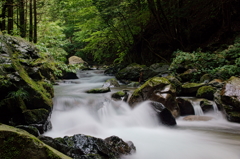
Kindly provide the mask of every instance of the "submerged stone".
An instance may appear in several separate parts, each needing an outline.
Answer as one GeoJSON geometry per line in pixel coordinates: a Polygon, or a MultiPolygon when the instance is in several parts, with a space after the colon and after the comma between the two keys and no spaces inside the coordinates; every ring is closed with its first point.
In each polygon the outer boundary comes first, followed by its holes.
{"type": "Polygon", "coordinates": [[[183,118],[183,120],[190,121],[208,121],[214,119],[211,117],[207,116],[203,116],[189,115],[191,116],[187,116],[183,118]]]}

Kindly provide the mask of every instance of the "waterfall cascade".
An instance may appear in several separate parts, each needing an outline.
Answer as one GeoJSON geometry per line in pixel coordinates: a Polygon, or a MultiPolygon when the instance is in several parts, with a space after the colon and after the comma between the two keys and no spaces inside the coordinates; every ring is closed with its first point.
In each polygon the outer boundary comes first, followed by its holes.
{"type": "MultiPolygon", "coordinates": [[[[118,89],[113,87],[112,92],[103,94],[87,94],[85,91],[92,88],[101,87],[105,80],[113,77],[105,76],[100,72],[96,70],[92,71],[79,72],[80,79],[74,80],[70,80],[55,87],[54,109],[51,118],[53,129],[45,133],[46,136],[57,137],[62,137],[77,134],[82,134],[91,135],[97,137],[104,138],[115,135],[126,141],[132,141],[136,147],[137,153],[131,156],[123,157],[126,159],[147,159],[145,158],[157,159],[161,158],[166,159],[174,159],[178,158],[191,159],[224,159],[228,158],[235,159],[240,159],[240,154],[239,150],[240,146],[240,133],[235,130],[240,130],[240,125],[228,122],[220,116],[210,121],[191,122],[178,119],[176,127],[168,127],[159,125],[156,118],[152,114],[152,109],[148,106],[149,102],[143,102],[134,109],[131,109],[128,104],[122,101],[114,101],[110,99],[111,93],[118,91],[118,89]]],[[[215,105],[213,110],[218,111],[215,105]]],[[[195,113],[202,113],[200,110],[195,113]]]]}

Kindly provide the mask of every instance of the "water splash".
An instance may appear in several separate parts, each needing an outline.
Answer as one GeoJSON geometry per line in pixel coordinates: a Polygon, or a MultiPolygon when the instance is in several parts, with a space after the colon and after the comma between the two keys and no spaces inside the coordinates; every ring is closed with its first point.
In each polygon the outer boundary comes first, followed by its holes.
{"type": "Polygon", "coordinates": [[[81,78],[79,84],[66,84],[54,87],[57,90],[54,101],[54,108],[51,119],[53,127],[53,129],[44,135],[55,137],[62,137],[67,135],[82,134],[91,135],[96,137],[105,138],[114,135],[118,136],[126,141],[131,140],[135,145],[137,149],[137,153],[131,156],[124,157],[127,159],[144,159],[148,158],[155,159],[174,159],[178,158],[191,159],[224,159],[228,158],[235,159],[240,159],[240,154],[239,150],[240,146],[240,135],[236,134],[240,128],[239,124],[229,123],[224,118],[220,117],[207,122],[189,122],[178,119],[176,127],[170,128],[159,125],[158,121],[152,114],[152,109],[148,106],[148,102],[143,102],[134,109],[132,109],[125,103],[119,100],[118,102],[110,100],[110,93],[93,95],[84,93],[84,89],[98,85],[102,85],[102,83],[89,84],[86,79],[87,77],[90,82],[92,78],[96,78],[96,74],[81,78]]]}

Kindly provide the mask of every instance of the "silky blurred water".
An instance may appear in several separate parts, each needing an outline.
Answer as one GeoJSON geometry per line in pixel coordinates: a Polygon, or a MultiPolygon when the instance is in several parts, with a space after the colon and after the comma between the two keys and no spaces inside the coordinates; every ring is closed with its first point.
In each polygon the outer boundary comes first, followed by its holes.
{"type": "Polygon", "coordinates": [[[240,124],[232,123],[228,122],[222,117],[221,113],[210,113],[206,115],[214,117],[209,121],[185,121],[181,118],[177,119],[177,126],[173,127],[167,127],[159,124],[157,119],[153,115],[153,110],[148,106],[149,102],[147,101],[140,104],[135,109],[131,109],[126,103],[119,101],[117,102],[110,99],[110,94],[119,90],[112,88],[112,92],[101,94],[88,94],[84,91],[93,88],[101,87],[106,80],[113,77],[103,75],[103,71],[99,70],[93,71],[81,71],[78,75],[81,79],[63,81],[57,86],[55,86],[54,109],[51,118],[53,129],[44,134],[52,137],[59,137],[70,136],[76,134],[82,134],[91,135],[96,137],[105,138],[114,135],[118,136],[126,141],[132,141],[136,147],[137,151],[134,155],[123,157],[127,159],[213,159],[240,159],[240,124]]]}

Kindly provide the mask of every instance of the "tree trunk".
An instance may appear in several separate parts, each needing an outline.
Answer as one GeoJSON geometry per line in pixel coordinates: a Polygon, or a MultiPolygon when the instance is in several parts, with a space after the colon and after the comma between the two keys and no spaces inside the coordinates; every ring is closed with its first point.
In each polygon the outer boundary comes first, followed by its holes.
{"type": "Polygon", "coordinates": [[[13,31],[13,0],[9,0],[8,3],[8,34],[10,34],[11,35],[13,31]]]}
{"type": "Polygon", "coordinates": [[[33,39],[34,37],[33,42],[36,43],[37,43],[37,11],[36,0],[34,0],[34,2],[32,3],[34,3],[33,7],[34,11],[34,34],[33,39]]]}
{"type": "Polygon", "coordinates": [[[26,37],[26,32],[25,17],[24,9],[25,7],[25,3],[24,5],[25,1],[24,0],[20,0],[19,3],[19,12],[20,20],[19,18],[20,28],[20,36],[24,38],[26,37]]]}
{"type": "Polygon", "coordinates": [[[2,19],[1,24],[0,22],[1,26],[0,27],[1,31],[7,30],[6,29],[6,9],[7,7],[6,2],[2,4],[2,13],[0,18],[2,19]]]}
{"type": "Polygon", "coordinates": [[[29,40],[30,42],[33,41],[33,15],[32,4],[32,0],[30,0],[29,3],[29,40]]]}

